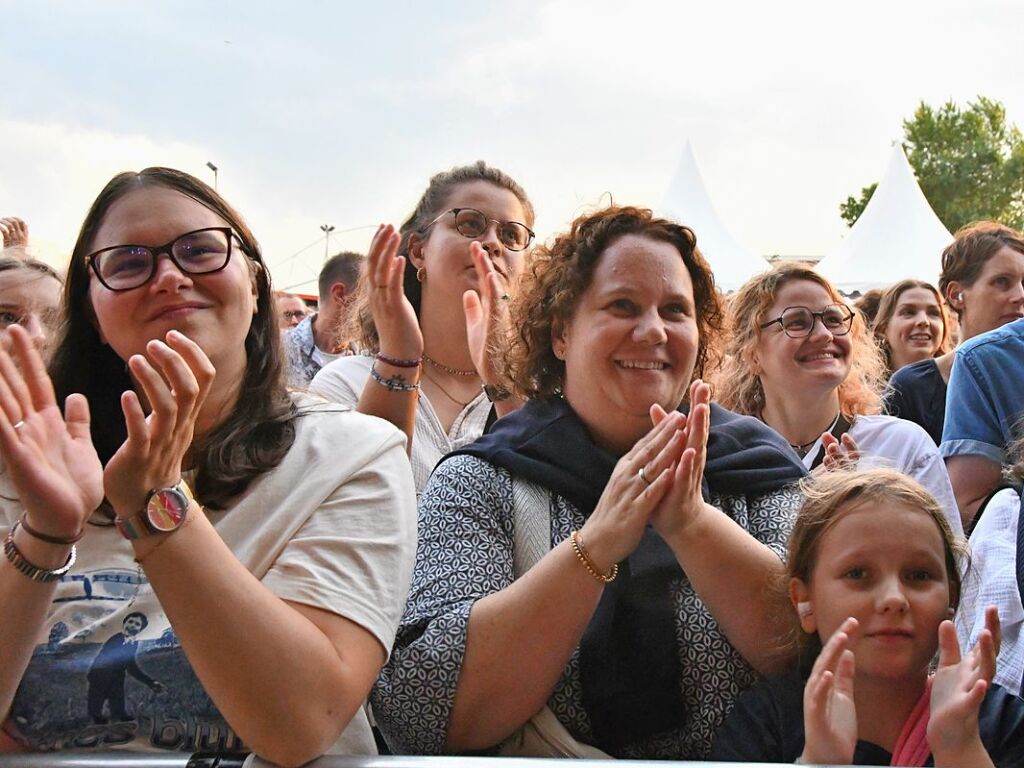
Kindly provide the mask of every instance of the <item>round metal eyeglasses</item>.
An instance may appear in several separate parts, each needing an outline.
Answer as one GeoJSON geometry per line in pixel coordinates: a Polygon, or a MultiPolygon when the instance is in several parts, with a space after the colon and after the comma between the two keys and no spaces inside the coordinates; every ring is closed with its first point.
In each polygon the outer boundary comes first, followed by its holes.
{"type": "Polygon", "coordinates": [[[854,315],[853,311],[848,307],[838,304],[834,304],[825,307],[819,311],[812,311],[809,307],[799,306],[786,307],[779,317],[761,324],[759,328],[764,329],[776,323],[780,325],[785,334],[791,338],[804,338],[811,334],[816,320],[820,320],[823,327],[833,336],[843,336],[850,332],[854,315]]]}
{"type": "Polygon", "coordinates": [[[530,244],[535,236],[534,232],[524,224],[513,221],[504,222],[489,218],[481,211],[471,208],[454,208],[444,212],[420,230],[421,234],[444,217],[450,214],[454,216],[456,230],[465,237],[474,239],[483,236],[491,222],[496,223],[498,239],[508,251],[521,251],[526,249],[530,244]]]}

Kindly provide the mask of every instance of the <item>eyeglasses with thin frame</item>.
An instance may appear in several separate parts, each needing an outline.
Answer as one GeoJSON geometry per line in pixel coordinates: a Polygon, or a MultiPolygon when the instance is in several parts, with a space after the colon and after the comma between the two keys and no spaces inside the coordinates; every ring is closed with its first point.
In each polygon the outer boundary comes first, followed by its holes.
{"type": "Polygon", "coordinates": [[[536,234],[528,227],[520,222],[510,221],[504,222],[489,218],[481,211],[471,208],[454,208],[444,212],[420,230],[421,234],[444,217],[450,214],[454,215],[456,232],[468,238],[480,238],[486,231],[491,222],[496,223],[498,238],[508,251],[521,251],[527,249],[536,234]]]}
{"type": "Polygon", "coordinates": [[[820,320],[824,328],[833,336],[843,336],[850,332],[854,315],[853,311],[848,307],[838,304],[834,304],[825,307],[820,311],[812,311],[809,307],[799,306],[793,306],[785,308],[779,317],[761,324],[759,328],[764,329],[774,324],[778,323],[789,338],[805,338],[811,334],[816,320],[820,320]]]}
{"type": "Polygon", "coordinates": [[[155,275],[159,255],[166,253],[174,265],[184,273],[193,275],[214,273],[224,269],[230,260],[232,249],[232,231],[230,227],[209,227],[188,232],[161,246],[148,246],[132,244],[112,246],[95,251],[85,257],[86,264],[91,267],[101,284],[109,290],[117,292],[135,289],[145,284],[155,275]]]}

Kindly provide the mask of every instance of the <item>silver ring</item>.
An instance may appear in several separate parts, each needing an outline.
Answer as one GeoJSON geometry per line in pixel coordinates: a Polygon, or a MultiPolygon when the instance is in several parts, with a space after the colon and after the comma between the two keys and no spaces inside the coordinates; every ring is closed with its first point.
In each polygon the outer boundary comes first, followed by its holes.
{"type": "Polygon", "coordinates": [[[14,430],[18,430],[24,426],[25,426],[25,422],[23,420],[19,420],[19,421],[12,425],[12,426],[14,430]]]}
{"type": "Polygon", "coordinates": [[[641,466],[638,472],[639,478],[643,481],[646,486],[650,486],[652,482],[648,480],[645,474],[645,467],[641,466]]]}

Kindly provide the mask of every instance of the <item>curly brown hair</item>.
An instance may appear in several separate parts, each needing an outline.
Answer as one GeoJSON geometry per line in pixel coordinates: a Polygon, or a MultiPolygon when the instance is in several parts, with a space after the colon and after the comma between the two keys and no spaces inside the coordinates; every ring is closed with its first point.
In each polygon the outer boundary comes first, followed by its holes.
{"type": "MultiPolygon", "coordinates": [[[[765,397],[762,383],[753,366],[753,352],[761,337],[761,326],[767,319],[767,313],[782,286],[794,281],[809,281],[820,285],[837,304],[847,304],[829,281],[817,272],[800,263],[782,263],[770,270],[750,279],[730,298],[728,318],[729,334],[725,359],[714,381],[716,398],[721,405],[742,414],[758,415],[764,407],[765,397]]],[[[840,410],[847,420],[856,415],[880,413],[882,404],[880,394],[884,383],[884,362],[880,351],[869,334],[862,314],[855,311],[850,333],[851,345],[849,375],[839,387],[840,410]]]]}
{"type": "Polygon", "coordinates": [[[613,205],[592,213],[581,215],[572,224],[568,232],[556,236],[553,243],[536,248],[511,309],[513,334],[505,355],[508,370],[514,389],[526,398],[549,397],[562,391],[566,364],[555,356],[552,344],[552,331],[555,324],[569,322],[581,297],[590,285],[594,271],[607,248],[619,237],[636,235],[671,244],[678,250],[692,280],[699,342],[693,378],[699,378],[718,361],[717,344],[723,325],[723,310],[711,269],[697,247],[695,233],[687,227],[655,216],[650,209],[613,205]]]}

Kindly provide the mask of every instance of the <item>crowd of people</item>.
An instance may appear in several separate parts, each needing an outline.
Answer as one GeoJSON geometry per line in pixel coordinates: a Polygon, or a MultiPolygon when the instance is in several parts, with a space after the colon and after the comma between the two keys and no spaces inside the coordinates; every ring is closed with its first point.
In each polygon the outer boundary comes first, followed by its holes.
{"type": "Polygon", "coordinates": [[[313,308],[298,295],[275,292],[259,244],[243,217],[212,188],[180,170],[152,168],[113,177],[89,208],[65,273],[29,258],[29,229],[19,218],[0,219],[0,523],[5,557],[0,562],[0,751],[107,749],[254,752],[274,764],[299,765],[323,754],[457,754],[957,766],[1024,765],[1024,526],[1020,526],[1024,391],[1015,384],[1024,368],[1024,235],[992,221],[966,226],[937,258],[939,285],[911,278],[853,302],[807,264],[779,263],[724,296],[699,248],[700,233],[637,206],[611,205],[583,214],[546,243],[534,243],[534,208],[523,186],[504,172],[480,162],[435,174],[402,226],[380,225],[364,255],[345,251],[325,260],[313,308]]]}

